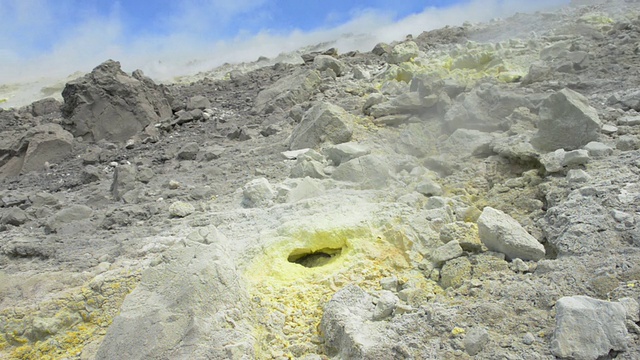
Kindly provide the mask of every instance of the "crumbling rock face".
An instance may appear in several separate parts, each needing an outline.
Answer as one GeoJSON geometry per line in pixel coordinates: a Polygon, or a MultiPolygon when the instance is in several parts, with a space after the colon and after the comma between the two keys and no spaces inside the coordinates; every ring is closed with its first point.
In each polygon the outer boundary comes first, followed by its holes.
{"type": "Polygon", "coordinates": [[[118,316],[110,327],[95,359],[125,358],[130,359],[229,359],[252,358],[253,346],[250,334],[252,330],[247,323],[246,314],[242,309],[248,307],[248,297],[232,262],[224,248],[218,244],[204,245],[189,242],[188,246],[168,254],[167,262],[151,268],[144,273],[141,284],[127,297],[118,316]]]}
{"type": "Polygon", "coordinates": [[[172,116],[171,108],[162,86],[158,86],[150,79],[145,77],[141,71],[135,71],[131,77],[122,71],[118,61],[108,60],[97,67],[90,73],[81,78],[67,84],[62,94],[65,102],[62,108],[66,126],[75,136],[81,136],[89,140],[95,141],[103,139],[110,141],[124,143],[149,125],[172,116]]]}

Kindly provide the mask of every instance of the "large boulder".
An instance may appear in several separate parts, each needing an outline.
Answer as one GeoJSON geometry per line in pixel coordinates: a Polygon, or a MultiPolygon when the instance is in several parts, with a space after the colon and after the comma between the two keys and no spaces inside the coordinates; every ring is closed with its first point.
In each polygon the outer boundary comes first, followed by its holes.
{"type": "Polygon", "coordinates": [[[72,152],[73,140],[73,135],[65,130],[58,124],[48,123],[36,127],[28,131],[23,139],[23,143],[28,143],[22,166],[22,172],[26,172],[42,170],[47,162],[52,163],[62,160],[72,152]]]}
{"type": "Polygon", "coordinates": [[[468,93],[462,94],[457,98],[458,102],[453,105],[445,114],[444,121],[446,128],[451,132],[461,128],[478,130],[488,132],[492,132],[498,130],[505,130],[509,129],[513,121],[507,117],[512,114],[515,109],[522,107],[530,109],[535,107],[533,103],[526,95],[522,95],[512,91],[505,91],[494,85],[482,85],[468,93]]]}
{"type": "Polygon", "coordinates": [[[333,144],[338,144],[347,142],[351,140],[353,129],[353,121],[352,116],[339,106],[323,102],[319,102],[308,110],[303,117],[300,123],[293,131],[290,140],[289,149],[293,150],[307,148],[315,148],[326,141],[333,144]]]}
{"type": "Polygon", "coordinates": [[[234,264],[226,249],[218,244],[205,245],[188,241],[185,247],[177,248],[166,255],[168,260],[148,269],[143,273],[141,282],[133,292],[127,296],[118,315],[109,328],[94,359],[227,359],[254,358],[252,328],[246,320],[246,311],[250,306],[247,293],[234,264]]]}
{"type": "Polygon", "coordinates": [[[155,84],[152,80],[144,76],[141,71],[137,70],[130,76],[121,70],[120,62],[108,60],[97,67],[89,74],[68,83],[62,93],[65,102],[62,108],[63,115],[66,119],[65,123],[73,134],[87,139],[96,141],[102,139],[114,142],[125,142],[151,124],[172,117],[172,111],[164,92],[164,88],[155,84]]]}
{"type": "Polygon", "coordinates": [[[592,141],[597,140],[602,124],[596,111],[593,107],[589,106],[586,98],[580,94],[570,89],[563,89],[549,96],[542,104],[539,113],[538,131],[531,143],[538,149],[546,151],[553,151],[558,149],[573,150],[578,149],[592,141]]]}
{"type": "Polygon", "coordinates": [[[257,95],[254,106],[254,111],[261,113],[270,113],[277,109],[286,110],[297,104],[307,101],[322,81],[318,72],[314,70],[309,70],[299,69],[291,75],[281,79],[268,88],[263,90],[257,95]]]}
{"type": "Polygon", "coordinates": [[[342,61],[338,60],[331,56],[327,55],[319,55],[314,58],[313,62],[315,69],[321,72],[329,69],[333,71],[337,76],[343,75],[346,69],[346,65],[342,61]]]}
{"type": "Polygon", "coordinates": [[[627,350],[627,329],[625,324],[626,310],[622,303],[598,300],[585,296],[573,296],[560,298],[556,303],[556,327],[551,344],[551,352],[556,356],[564,359],[585,360],[594,360],[604,358],[612,351],[618,352],[627,350]]]}
{"type": "Polygon", "coordinates": [[[485,245],[490,250],[503,253],[510,259],[519,258],[523,260],[532,260],[537,261],[543,259],[545,255],[545,250],[543,245],[536,239],[532,236],[513,218],[501,211],[490,207],[485,207],[477,222],[480,239],[485,245]]]}

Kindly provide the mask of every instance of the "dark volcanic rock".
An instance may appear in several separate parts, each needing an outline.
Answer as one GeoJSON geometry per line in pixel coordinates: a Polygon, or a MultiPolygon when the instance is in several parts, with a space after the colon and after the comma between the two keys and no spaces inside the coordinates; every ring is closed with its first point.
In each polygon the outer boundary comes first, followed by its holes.
{"type": "Polygon", "coordinates": [[[120,63],[112,60],[108,60],[97,67],[90,73],[67,84],[62,94],[65,101],[62,110],[70,131],[76,136],[82,136],[95,141],[102,139],[118,142],[125,142],[150,124],[172,116],[171,108],[165,95],[164,88],[155,84],[151,79],[147,78],[139,71],[134,72],[132,77],[121,71],[120,63]]]}

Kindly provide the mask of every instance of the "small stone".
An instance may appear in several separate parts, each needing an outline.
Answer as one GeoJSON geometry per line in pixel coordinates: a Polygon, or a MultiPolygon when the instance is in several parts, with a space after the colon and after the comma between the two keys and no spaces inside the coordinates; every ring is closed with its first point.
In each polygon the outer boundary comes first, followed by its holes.
{"type": "Polygon", "coordinates": [[[183,160],[195,160],[199,151],[199,146],[196,142],[191,142],[186,144],[179,150],[177,155],[178,159],[183,160]]]}
{"type": "Polygon", "coordinates": [[[567,174],[567,181],[570,183],[583,183],[588,181],[592,178],[591,177],[587,172],[581,169],[571,169],[567,174]]]}
{"type": "Polygon", "coordinates": [[[619,137],[617,142],[616,144],[616,148],[622,151],[626,151],[637,150],[640,146],[640,142],[637,136],[631,135],[624,135],[619,137]]]}
{"type": "Polygon", "coordinates": [[[189,203],[181,201],[177,201],[173,203],[172,203],[169,208],[169,213],[171,217],[183,218],[195,212],[195,210],[194,206],[189,203]]]}
{"type": "Polygon", "coordinates": [[[19,226],[23,224],[28,221],[28,217],[25,211],[17,207],[10,207],[4,214],[1,218],[0,224],[7,224],[15,226],[19,226]]]}
{"type": "Polygon", "coordinates": [[[610,135],[615,133],[619,130],[618,129],[616,126],[608,124],[604,124],[606,125],[603,125],[601,132],[604,134],[610,135]]]}
{"type": "Polygon", "coordinates": [[[617,123],[621,126],[635,126],[640,125],[640,116],[623,116],[618,119],[617,123]]]}
{"type": "Polygon", "coordinates": [[[386,318],[392,314],[399,300],[399,299],[393,292],[385,290],[380,291],[380,296],[373,312],[372,319],[374,321],[378,321],[382,320],[386,318]]]}
{"type": "Polygon", "coordinates": [[[125,145],[126,150],[127,149],[133,149],[135,146],[135,140],[133,139],[128,139],[125,145]]]}
{"type": "Polygon", "coordinates": [[[468,330],[464,340],[464,344],[465,350],[470,356],[474,356],[480,352],[484,346],[489,340],[489,335],[488,331],[484,328],[480,327],[476,327],[468,330]]]}
{"type": "Polygon", "coordinates": [[[428,197],[433,196],[440,196],[444,193],[442,189],[439,184],[430,179],[426,179],[418,184],[416,187],[416,191],[421,194],[428,197]]]}
{"type": "Polygon", "coordinates": [[[578,149],[580,150],[576,150],[570,151],[565,153],[562,162],[562,166],[566,166],[570,167],[571,166],[583,165],[589,162],[590,158],[589,157],[588,151],[583,149],[578,149]]]}
{"type": "Polygon", "coordinates": [[[472,266],[470,260],[466,257],[459,257],[445,263],[440,272],[440,284],[443,288],[447,288],[451,287],[456,288],[460,286],[467,279],[471,277],[472,266]]]}
{"type": "Polygon", "coordinates": [[[532,345],[535,341],[535,337],[534,335],[530,333],[526,333],[523,337],[523,343],[526,345],[532,345]]]}
{"type": "Polygon", "coordinates": [[[391,277],[387,277],[380,280],[380,285],[383,290],[393,291],[397,291],[398,287],[398,281],[397,277],[393,276],[391,277]]]}
{"type": "Polygon", "coordinates": [[[243,188],[243,199],[242,204],[246,207],[250,208],[264,206],[270,204],[275,197],[276,193],[269,182],[266,178],[258,178],[247,183],[243,188]]]}
{"type": "Polygon", "coordinates": [[[435,267],[439,267],[446,262],[450,260],[454,259],[463,255],[463,249],[456,240],[453,240],[444,245],[441,246],[434,250],[431,255],[431,259],[435,267]]]}
{"type": "Polygon", "coordinates": [[[590,156],[596,158],[608,156],[612,154],[614,149],[600,142],[597,142],[593,141],[584,146],[584,149],[587,150],[590,156]]]}
{"type": "Polygon", "coordinates": [[[512,270],[523,273],[528,271],[529,270],[529,266],[521,259],[518,258],[514,259],[513,260],[511,266],[512,266],[512,270]]]}
{"type": "Polygon", "coordinates": [[[181,187],[181,183],[175,180],[170,180],[168,183],[168,188],[172,190],[175,190],[181,187]]]}

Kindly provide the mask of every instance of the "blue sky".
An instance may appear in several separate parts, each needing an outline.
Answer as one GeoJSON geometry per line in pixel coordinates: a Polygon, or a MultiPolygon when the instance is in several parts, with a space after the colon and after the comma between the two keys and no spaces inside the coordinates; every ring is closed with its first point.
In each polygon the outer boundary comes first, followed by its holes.
{"type": "Polygon", "coordinates": [[[561,0],[395,0],[348,1],[332,0],[316,1],[294,0],[126,0],[119,1],[98,0],[0,0],[0,84],[45,76],[65,76],[77,70],[88,71],[107,58],[119,60],[128,71],[141,67],[149,76],[160,78],[177,74],[192,59],[211,67],[224,62],[251,61],[262,55],[272,57],[281,52],[335,38],[345,33],[366,34],[373,40],[364,43],[343,45],[368,50],[374,41],[389,41],[401,39],[406,35],[444,26],[460,24],[465,20],[480,21],[507,16],[517,11],[529,11],[551,5],[567,3],[561,0]]]}

